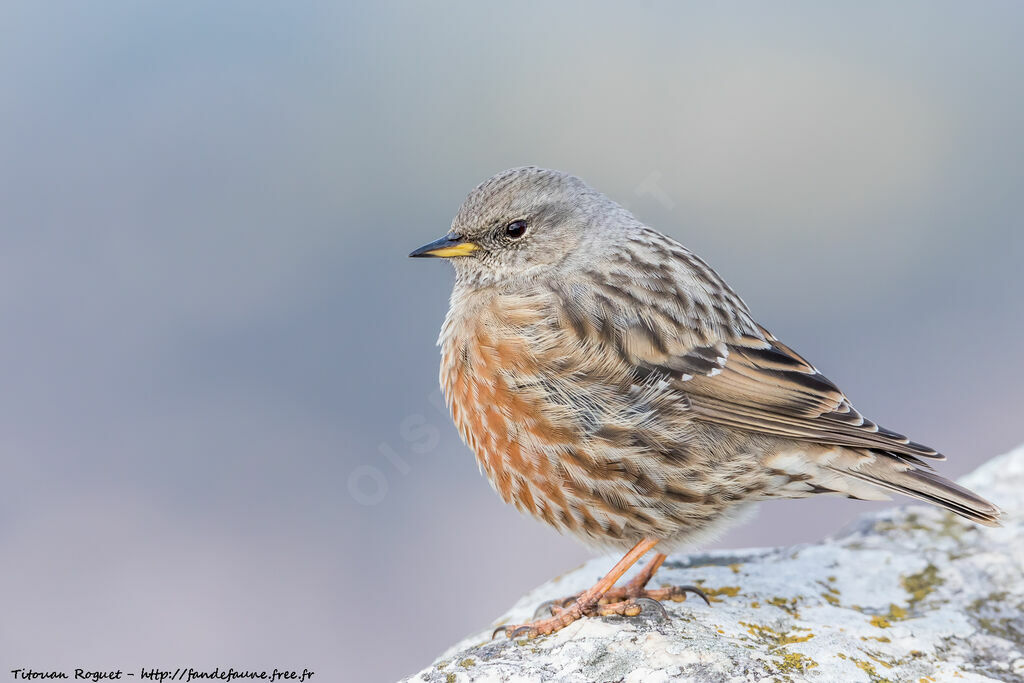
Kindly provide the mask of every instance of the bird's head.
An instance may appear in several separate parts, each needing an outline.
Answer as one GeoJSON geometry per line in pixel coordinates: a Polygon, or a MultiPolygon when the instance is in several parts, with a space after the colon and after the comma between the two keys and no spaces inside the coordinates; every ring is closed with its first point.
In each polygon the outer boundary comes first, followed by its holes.
{"type": "Polygon", "coordinates": [[[610,226],[635,222],[624,209],[574,176],[557,171],[533,167],[521,167],[502,172],[481,183],[469,194],[457,213],[448,234],[412,252],[411,257],[440,257],[452,260],[459,282],[484,286],[558,274],[559,269],[571,267],[579,260],[584,247],[599,248],[597,235],[609,232],[610,226]]]}

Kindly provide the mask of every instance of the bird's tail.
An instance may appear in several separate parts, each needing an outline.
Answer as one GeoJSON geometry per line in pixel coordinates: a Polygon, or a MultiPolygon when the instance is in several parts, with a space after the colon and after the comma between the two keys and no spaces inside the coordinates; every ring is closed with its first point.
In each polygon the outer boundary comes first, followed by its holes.
{"type": "Polygon", "coordinates": [[[890,492],[895,492],[942,507],[972,521],[988,526],[999,526],[1000,509],[983,498],[937,474],[923,461],[915,457],[884,451],[821,445],[820,450],[803,446],[798,450],[785,449],[770,456],[765,463],[772,472],[787,479],[774,495],[797,498],[823,493],[831,493],[864,500],[887,500],[890,492]]]}
{"type": "Polygon", "coordinates": [[[999,526],[999,518],[1002,513],[998,507],[974,493],[931,471],[926,465],[907,462],[900,457],[887,454],[878,454],[870,461],[863,461],[860,467],[851,467],[840,470],[833,468],[841,474],[859,479],[879,487],[934,504],[972,521],[988,526],[999,526]]]}

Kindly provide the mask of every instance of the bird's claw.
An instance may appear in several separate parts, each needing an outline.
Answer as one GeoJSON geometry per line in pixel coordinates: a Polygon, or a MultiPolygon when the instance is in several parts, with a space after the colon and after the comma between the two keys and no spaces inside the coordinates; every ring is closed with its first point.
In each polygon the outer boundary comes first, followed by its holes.
{"type": "Polygon", "coordinates": [[[565,608],[564,600],[560,599],[553,599],[541,603],[536,609],[533,615],[533,620],[537,620],[551,616],[553,616],[556,612],[556,608],[565,608]]]}
{"type": "Polygon", "coordinates": [[[513,630],[507,635],[508,639],[513,640],[524,637],[528,639],[536,638],[539,633],[536,629],[528,625],[523,625],[513,630]]]}
{"type": "Polygon", "coordinates": [[[532,639],[540,635],[540,632],[529,624],[517,626],[513,625],[507,626],[499,626],[492,632],[491,637],[492,640],[500,633],[504,634],[507,639],[512,640],[524,637],[528,639],[532,639]]]}
{"type": "Polygon", "coordinates": [[[668,598],[675,602],[682,602],[686,600],[686,593],[693,593],[699,597],[710,607],[712,602],[704,591],[698,587],[693,585],[684,585],[682,586],[671,586],[668,598]]]}
{"type": "Polygon", "coordinates": [[[637,598],[636,602],[641,608],[642,612],[646,612],[650,611],[657,614],[660,619],[667,620],[669,616],[667,610],[661,602],[648,598],[637,598]]]}

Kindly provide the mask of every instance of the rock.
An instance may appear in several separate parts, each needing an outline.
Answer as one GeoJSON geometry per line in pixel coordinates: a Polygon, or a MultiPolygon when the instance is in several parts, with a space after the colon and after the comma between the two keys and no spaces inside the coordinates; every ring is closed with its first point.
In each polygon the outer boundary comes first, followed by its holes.
{"type": "MultiPolygon", "coordinates": [[[[843,534],[816,544],[784,548],[725,551],[670,557],[655,578],[655,583],[701,585],[714,600],[711,609],[698,599],[666,604],[667,618],[652,611],[633,618],[585,618],[555,634],[527,641],[490,640],[490,629],[459,642],[426,669],[406,680],[423,682],[508,681],[634,681],[648,683],[671,680],[710,681],[1024,681],[1024,447],[992,460],[961,482],[1002,507],[1006,514],[1002,528],[982,528],[933,507],[912,505],[866,516],[843,534]]],[[[527,594],[495,625],[528,621],[539,603],[586,589],[615,562],[602,557],[527,594]]]]}

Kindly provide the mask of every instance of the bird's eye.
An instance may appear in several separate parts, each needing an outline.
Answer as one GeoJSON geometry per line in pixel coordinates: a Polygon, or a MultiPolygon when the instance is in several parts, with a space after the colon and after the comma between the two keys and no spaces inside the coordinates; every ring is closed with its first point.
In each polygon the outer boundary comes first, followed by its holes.
{"type": "Polygon", "coordinates": [[[513,239],[520,239],[526,232],[527,228],[527,224],[526,220],[519,219],[511,222],[506,226],[505,231],[507,236],[513,239]]]}

